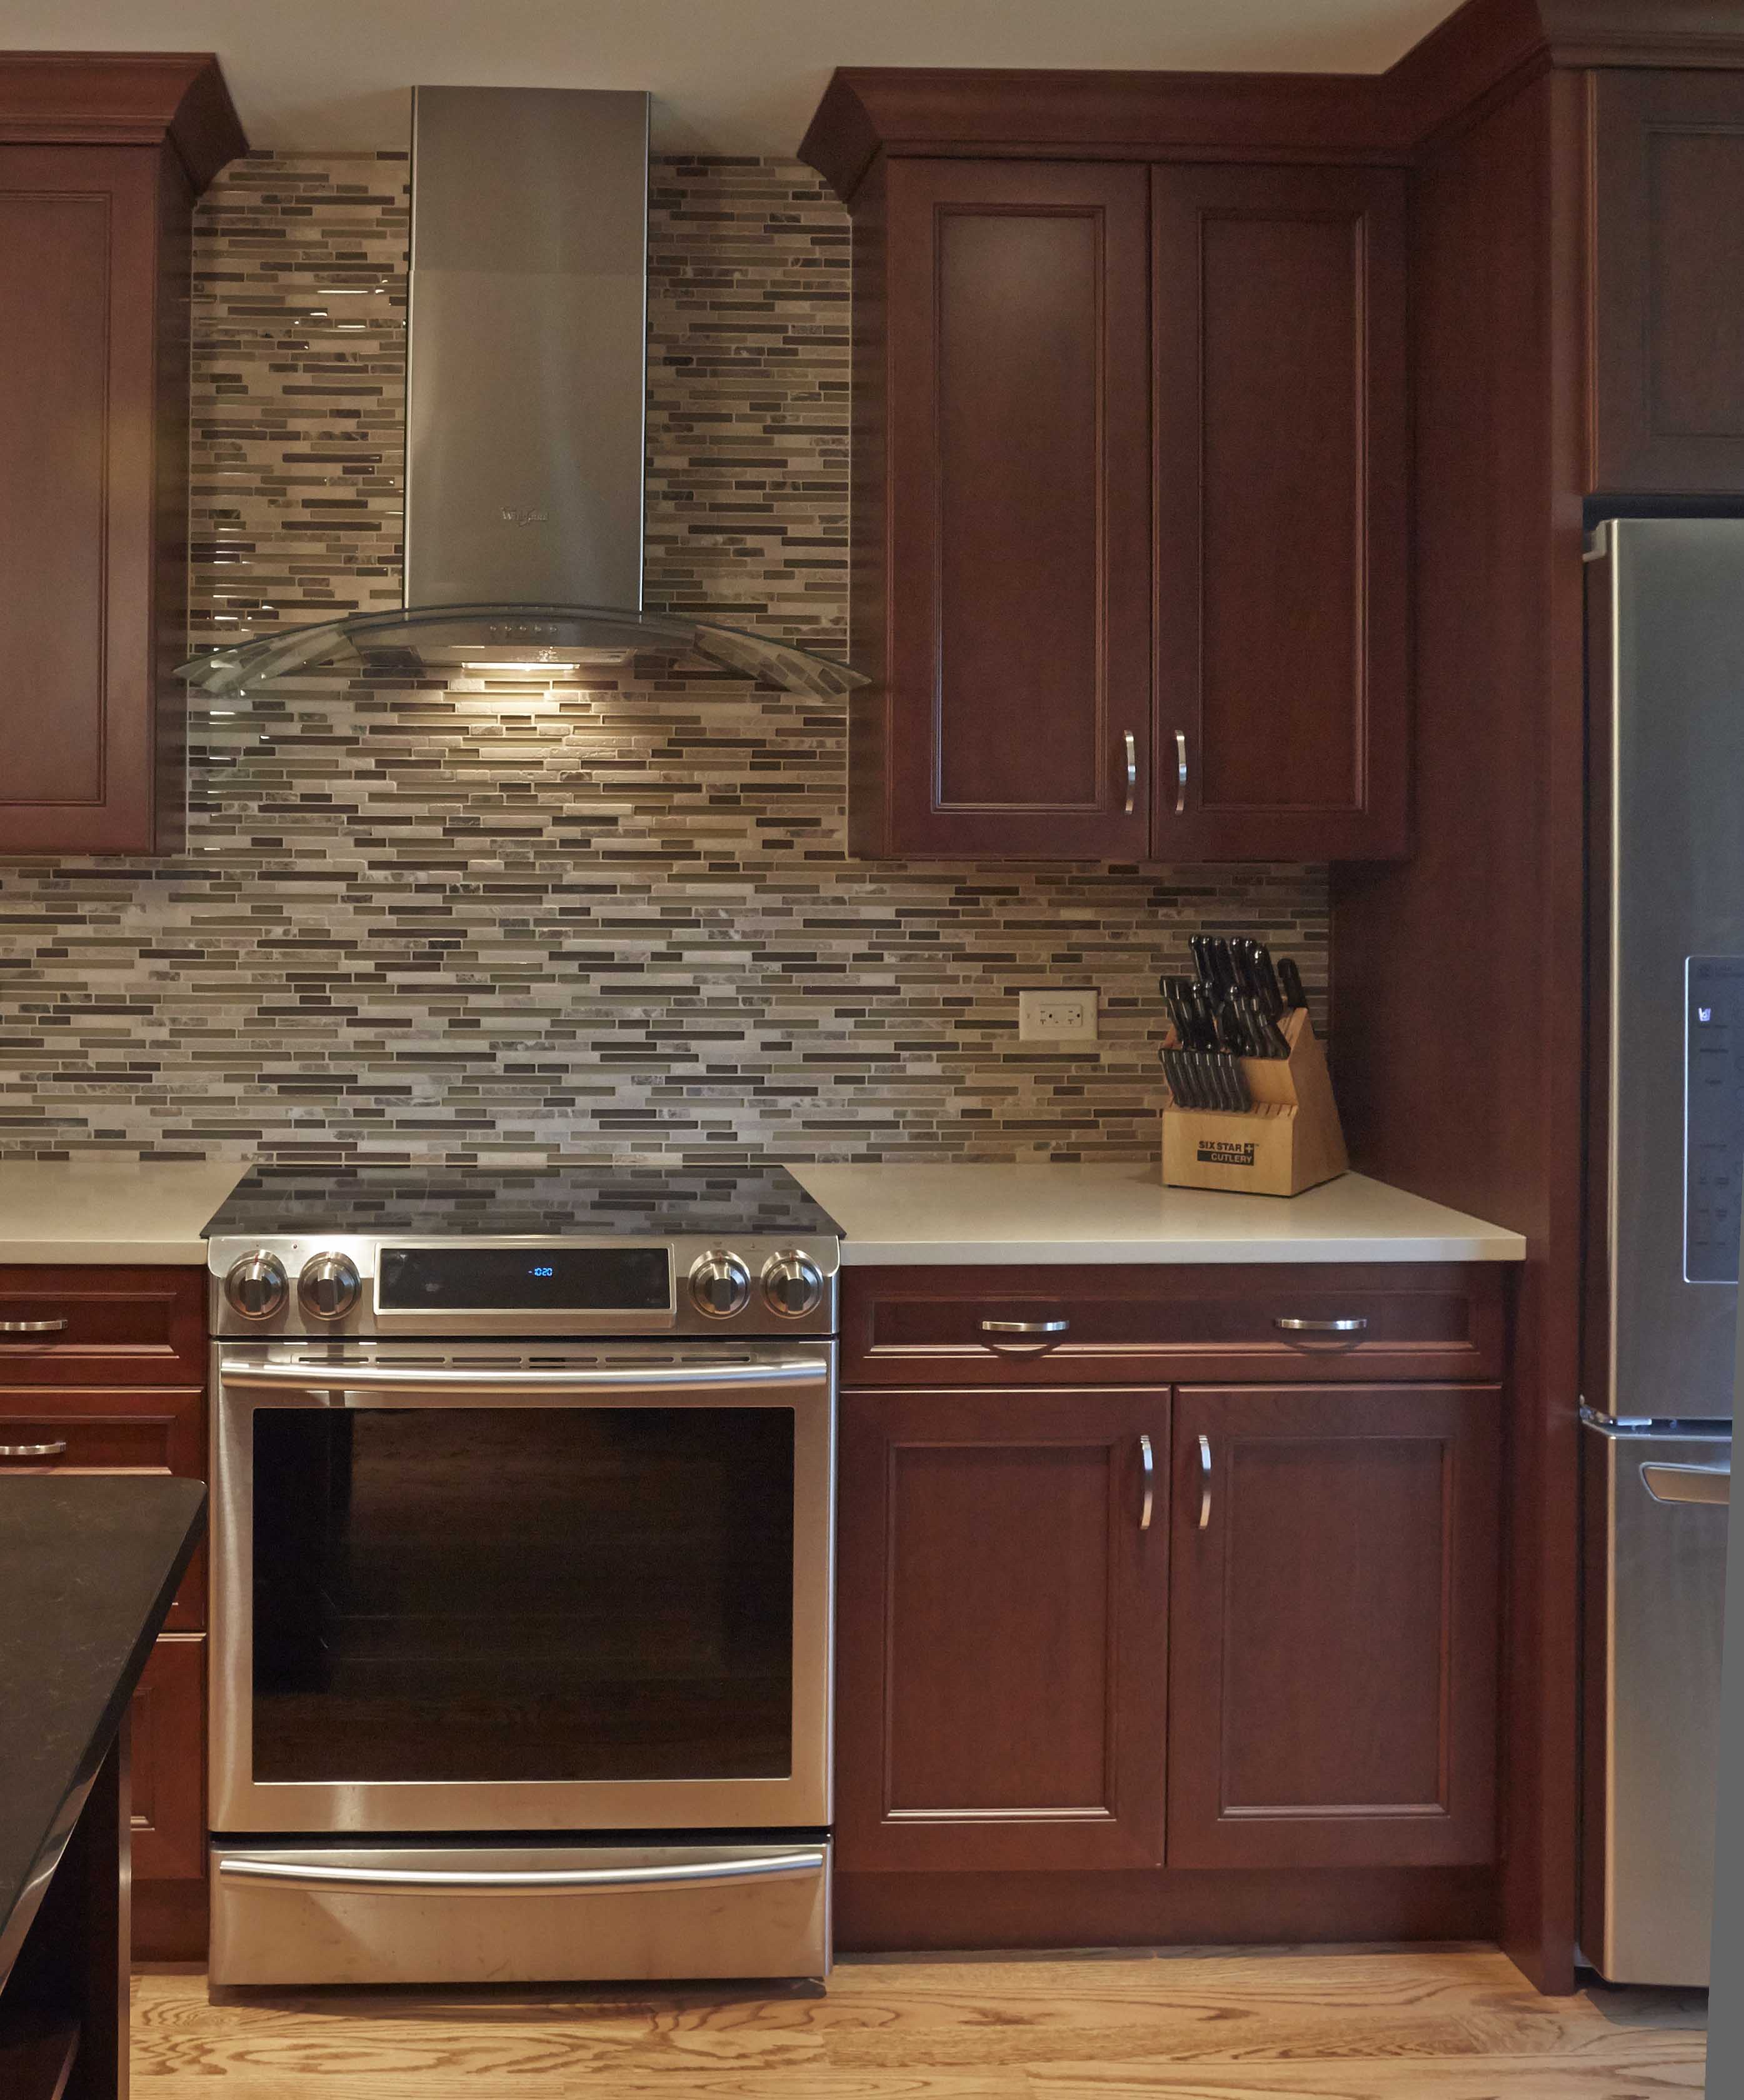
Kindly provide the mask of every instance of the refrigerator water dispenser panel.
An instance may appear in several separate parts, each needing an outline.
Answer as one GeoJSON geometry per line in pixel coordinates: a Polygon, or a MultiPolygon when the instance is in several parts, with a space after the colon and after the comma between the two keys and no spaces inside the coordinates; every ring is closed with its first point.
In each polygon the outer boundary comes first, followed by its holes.
{"type": "Polygon", "coordinates": [[[1744,1204],[1744,958],[1695,955],[1687,960],[1685,1036],[1685,1281],[1692,1283],[1736,1284],[1738,1281],[1741,1208],[1744,1204]]]}

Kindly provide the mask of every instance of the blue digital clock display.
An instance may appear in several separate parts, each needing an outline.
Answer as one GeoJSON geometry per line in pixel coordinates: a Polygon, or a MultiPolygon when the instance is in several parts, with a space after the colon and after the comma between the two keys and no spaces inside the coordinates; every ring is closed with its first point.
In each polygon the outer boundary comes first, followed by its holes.
{"type": "Polygon", "coordinates": [[[512,1311],[524,1308],[547,1316],[561,1312],[634,1312],[663,1316],[671,1313],[674,1297],[669,1255],[666,1246],[543,1246],[516,1250],[474,1244],[453,1247],[384,1247],[378,1260],[378,1305],[385,1311],[512,1311]]]}

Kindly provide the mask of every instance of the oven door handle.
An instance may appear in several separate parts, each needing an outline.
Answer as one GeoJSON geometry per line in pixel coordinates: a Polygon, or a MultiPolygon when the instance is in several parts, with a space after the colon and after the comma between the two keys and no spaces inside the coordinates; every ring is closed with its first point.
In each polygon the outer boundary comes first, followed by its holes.
{"type": "Polygon", "coordinates": [[[220,1378],[228,1388],[302,1388],[325,1392],[375,1390],[504,1395],[713,1388],[793,1383],[825,1383],[829,1375],[828,1363],[817,1357],[755,1363],[659,1365],[617,1368],[522,1370],[319,1362],[221,1361],[220,1378]]]}
{"type": "Polygon", "coordinates": [[[672,1865],[610,1868],[562,1868],[531,1871],[433,1869],[331,1866],[240,1857],[222,1858],[218,1864],[220,1876],[267,1881],[279,1885],[325,1890],[337,1887],[417,1894],[436,1890],[568,1890],[579,1892],[680,1887],[703,1883],[716,1886],[815,1873],[823,1869],[826,1855],[819,1848],[778,1855],[672,1865]]]}

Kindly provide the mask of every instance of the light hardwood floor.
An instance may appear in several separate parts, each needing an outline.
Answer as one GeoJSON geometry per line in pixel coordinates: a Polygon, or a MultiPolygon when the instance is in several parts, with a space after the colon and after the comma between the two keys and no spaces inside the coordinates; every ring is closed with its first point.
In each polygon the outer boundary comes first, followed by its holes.
{"type": "Polygon", "coordinates": [[[1496,1952],[1458,1948],[1397,1952],[1266,1950],[1089,1957],[853,1959],[839,1966],[827,1993],[699,1988],[540,1997],[308,1996],[209,2007],[202,1974],[163,1971],[136,1979],[134,2043],[134,2100],[1637,2100],[1702,2090],[1702,1995],[1591,1991],[1563,2001],[1539,2000],[1496,1952]]]}

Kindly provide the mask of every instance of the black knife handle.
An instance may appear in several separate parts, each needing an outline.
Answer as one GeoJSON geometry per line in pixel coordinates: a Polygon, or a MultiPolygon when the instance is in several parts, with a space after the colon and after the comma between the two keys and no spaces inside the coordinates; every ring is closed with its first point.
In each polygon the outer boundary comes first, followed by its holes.
{"type": "Polygon", "coordinates": [[[1280,988],[1289,1008],[1305,1008],[1308,1004],[1298,968],[1293,959],[1284,956],[1277,964],[1277,973],[1280,988]]]}
{"type": "Polygon", "coordinates": [[[1257,941],[1253,943],[1253,959],[1259,982],[1260,996],[1270,1018],[1274,1018],[1284,1005],[1284,996],[1272,959],[1266,945],[1257,941]]]}

